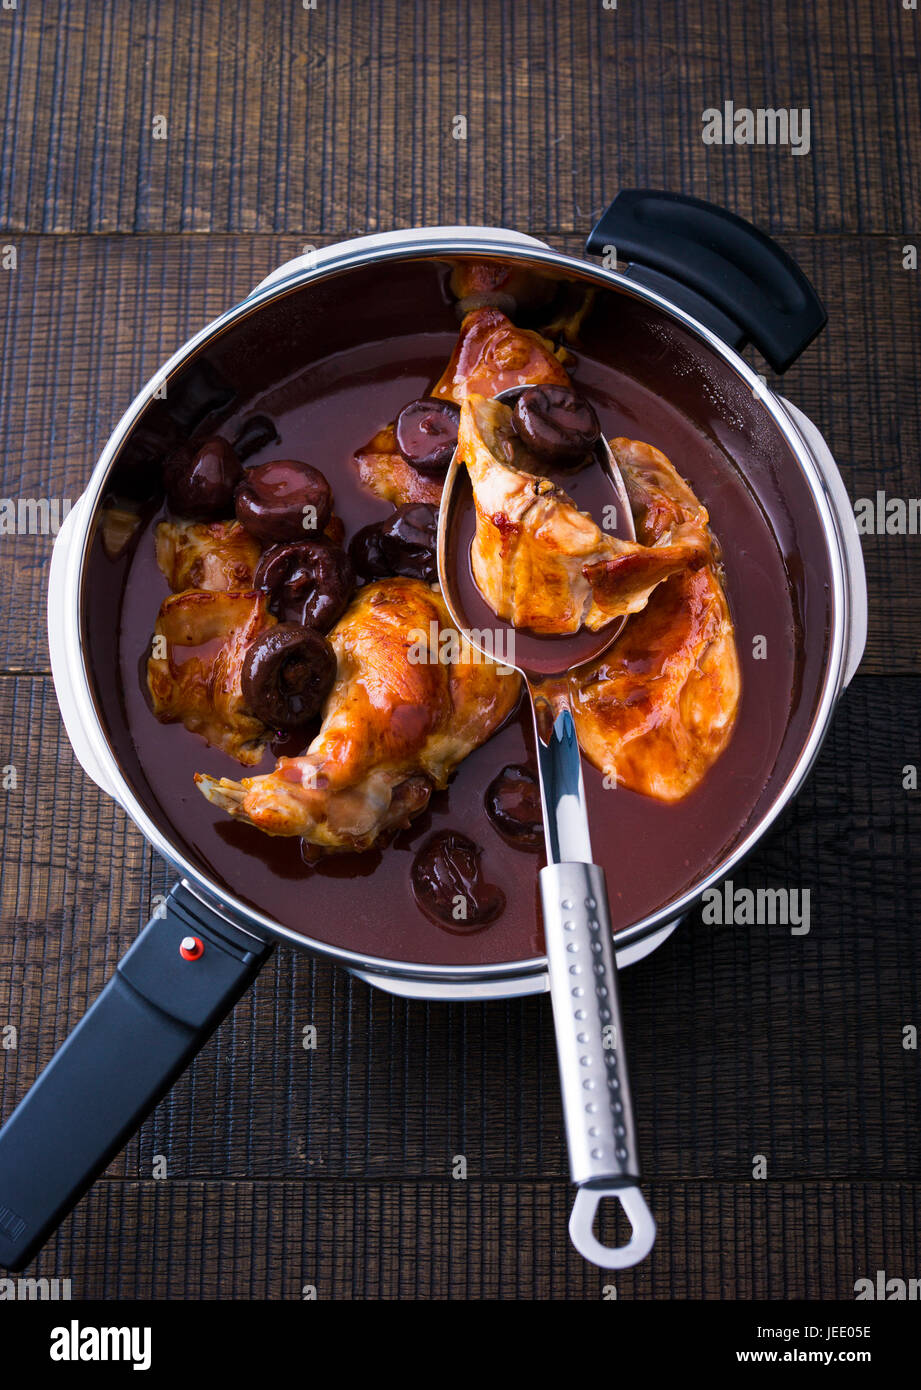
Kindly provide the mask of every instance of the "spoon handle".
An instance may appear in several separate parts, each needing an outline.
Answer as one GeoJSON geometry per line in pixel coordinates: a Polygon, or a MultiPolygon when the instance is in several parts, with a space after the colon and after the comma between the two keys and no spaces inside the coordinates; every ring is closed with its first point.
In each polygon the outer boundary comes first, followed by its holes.
{"type": "Polygon", "coordinates": [[[571,709],[560,710],[545,743],[539,713],[535,712],[539,769],[544,806],[548,862],[539,875],[563,1107],[572,1181],[579,1187],[570,1224],[570,1238],[583,1256],[604,1268],[625,1268],[642,1261],[652,1248],[656,1225],[640,1190],[636,1135],[623,1040],[616,963],[604,870],[590,861],[590,842],[579,751],[571,709]],[[624,1247],[606,1247],[591,1231],[597,1207],[604,1195],[619,1199],[631,1224],[632,1236],[624,1247]],[[567,848],[573,857],[561,858],[567,848]]]}
{"type": "Polygon", "coordinates": [[[638,1187],[639,1166],[634,1119],[623,1042],[617,975],[604,874],[598,865],[573,862],[549,865],[540,871],[540,886],[571,1180],[580,1188],[569,1230],[574,1243],[585,1257],[607,1268],[629,1267],[647,1256],[655,1237],[655,1225],[638,1187]],[[634,1231],[629,1244],[619,1248],[603,1247],[591,1233],[596,1205],[605,1194],[621,1199],[634,1231]],[[595,1200],[587,1204],[587,1186],[595,1200]]]}

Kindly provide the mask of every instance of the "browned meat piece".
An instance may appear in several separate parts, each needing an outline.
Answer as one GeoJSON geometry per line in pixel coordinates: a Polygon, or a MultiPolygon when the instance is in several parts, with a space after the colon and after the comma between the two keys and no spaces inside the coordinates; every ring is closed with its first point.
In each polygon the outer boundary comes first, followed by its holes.
{"type": "Polygon", "coordinates": [[[458,448],[470,476],[476,510],[476,531],[471,553],[474,579],[495,613],[515,626],[544,634],[572,633],[584,626],[595,631],[616,618],[641,610],[654,588],[679,570],[702,565],[709,554],[705,511],[701,508],[661,534],[656,546],[625,542],[602,531],[588,513],[581,511],[554,483],[527,470],[531,462],[512,426],[512,411],[502,403],[471,394],[462,406],[458,448]]]}
{"type": "MultiPolygon", "coordinates": [[[[571,686],[579,743],[591,761],[624,787],[672,803],[691,793],[730,740],[741,695],[741,675],[731,616],[722,586],[715,539],[708,532],[710,547],[707,564],[695,572],[684,570],[656,589],[642,612],[632,617],[610,651],[593,667],[572,677],[571,686]]],[[[640,540],[653,547],[663,536],[705,524],[707,513],[664,455],[647,444],[617,438],[610,443],[625,480],[640,540]]]]}
{"type": "Polygon", "coordinates": [[[323,850],[361,850],[423,809],[434,787],[443,788],[457,765],[496,730],[517,703],[520,682],[514,673],[484,660],[464,642],[455,661],[445,663],[429,645],[433,634],[452,626],[439,592],[416,579],[392,578],[364,587],[329,636],[338,660],[337,680],[326,706],[321,730],[302,757],[280,759],[273,773],[236,782],[197,775],[196,782],[209,800],[272,835],[297,835],[323,850]]]}
{"type": "Polygon", "coordinates": [[[431,393],[434,398],[447,398],[459,404],[472,393],[491,397],[513,386],[527,384],[548,384],[571,385],[570,379],[552,342],[531,330],[517,328],[500,309],[486,307],[470,312],[463,321],[457,343],[445,371],[431,393]]]}
{"type": "Polygon", "coordinates": [[[235,520],[213,522],[165,521],[158,524],[155,535],[157,563],[174,592],[190,589],[213,591],[239,591],[251,588],[260,553],[259,543],[235,520]]]}
{"type": "Polygon", "coordinates": [[[148,667],[148,684],[156,717],[165,722],[178,722],[248,766],[257,763],[274,732],[246,711],[241,691],[241,672],[246,649],[258,634],[275,625],[276,619],[267,611],[265,595],[260,592],[213,592],[187,589],[164,600],[157,620],[148,667]]]}

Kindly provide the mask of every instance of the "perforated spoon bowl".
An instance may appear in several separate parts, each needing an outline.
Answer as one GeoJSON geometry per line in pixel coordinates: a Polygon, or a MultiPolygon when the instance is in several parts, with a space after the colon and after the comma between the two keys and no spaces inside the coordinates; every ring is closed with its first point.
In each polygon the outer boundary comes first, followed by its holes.
{"type": "MultiPolygon", "coordinates": [[[[578,1188],[569,1224],[571,1241],[585,1258],[606,1269],[628,1268],[644,1259],[654,1244],[656,1226],[639,1186],[639,1163],[620,1012],[617,970],[604,870],[593,861],[580,754],[566,677],[576,668],[598,658],[612,645],[626,620],[621,617],[594,634],[598,641],[587,651],[583,634],[541,639],[542,651],[559,650],[559,667],[550,671],[509,660],[505,664],[519,673],[529,694],[533,713],[547,862],[539,876],[548,966],[571,1179],[578,1188]],[[630,1223],[632,1235],[625,1245],[610,1248],[597,1239],[592,1229],[599,1204],[605,1196],[618,1199],[630,1223]]],[[[451,540],[461,506],[473,505],[464,464],[456,451],[446,475],[439,516],[437,555],[439,583],[453,623],[486,658],[494,656],[465,612],[455,567],[467,558],[452,553],[451,540]]],[[[612,486],[621,538],[635,540],[635,529],[623,481],[607,442],[600,437],[596,452],[612,486]]],[[[513,401],[527,384],[501,392],[495,400],[513,401]]]]}

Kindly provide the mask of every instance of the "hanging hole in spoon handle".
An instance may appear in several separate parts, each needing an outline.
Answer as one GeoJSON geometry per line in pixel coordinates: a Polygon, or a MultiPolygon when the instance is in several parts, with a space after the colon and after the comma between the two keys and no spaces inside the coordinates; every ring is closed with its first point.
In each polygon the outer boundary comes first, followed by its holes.
{"type": "Polygon", "coordinates": [[[623,1269],[632,1267],[644,1260],[651,1251],[656,1237],[656,1223],[640,1189],[633,1184],[625,1186],[580,1187],[577,1191],[569,1223],[569,1234],[573,1245],[585,1259],[602,1268],[611,1269],[623,1269]],[[631,1238],[625,1245],[616,1247],[606,1246],[595,1237],[593,1226],[598,1207],[604,1198],[613,1198],[619,1201],[631,1226],[631,1238]]]}

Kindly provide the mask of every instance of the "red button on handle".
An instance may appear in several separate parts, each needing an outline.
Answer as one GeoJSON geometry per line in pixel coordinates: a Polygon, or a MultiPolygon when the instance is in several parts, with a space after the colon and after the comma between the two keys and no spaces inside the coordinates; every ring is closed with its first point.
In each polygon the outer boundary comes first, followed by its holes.
{"type": "Polygon", "coordinates": [[[180,945],[179,951],[182,958],[187,961],[194,961],[200,958],[204,952],[204,942],[198,937],[189,935],[183,938],[180,945]]]}

